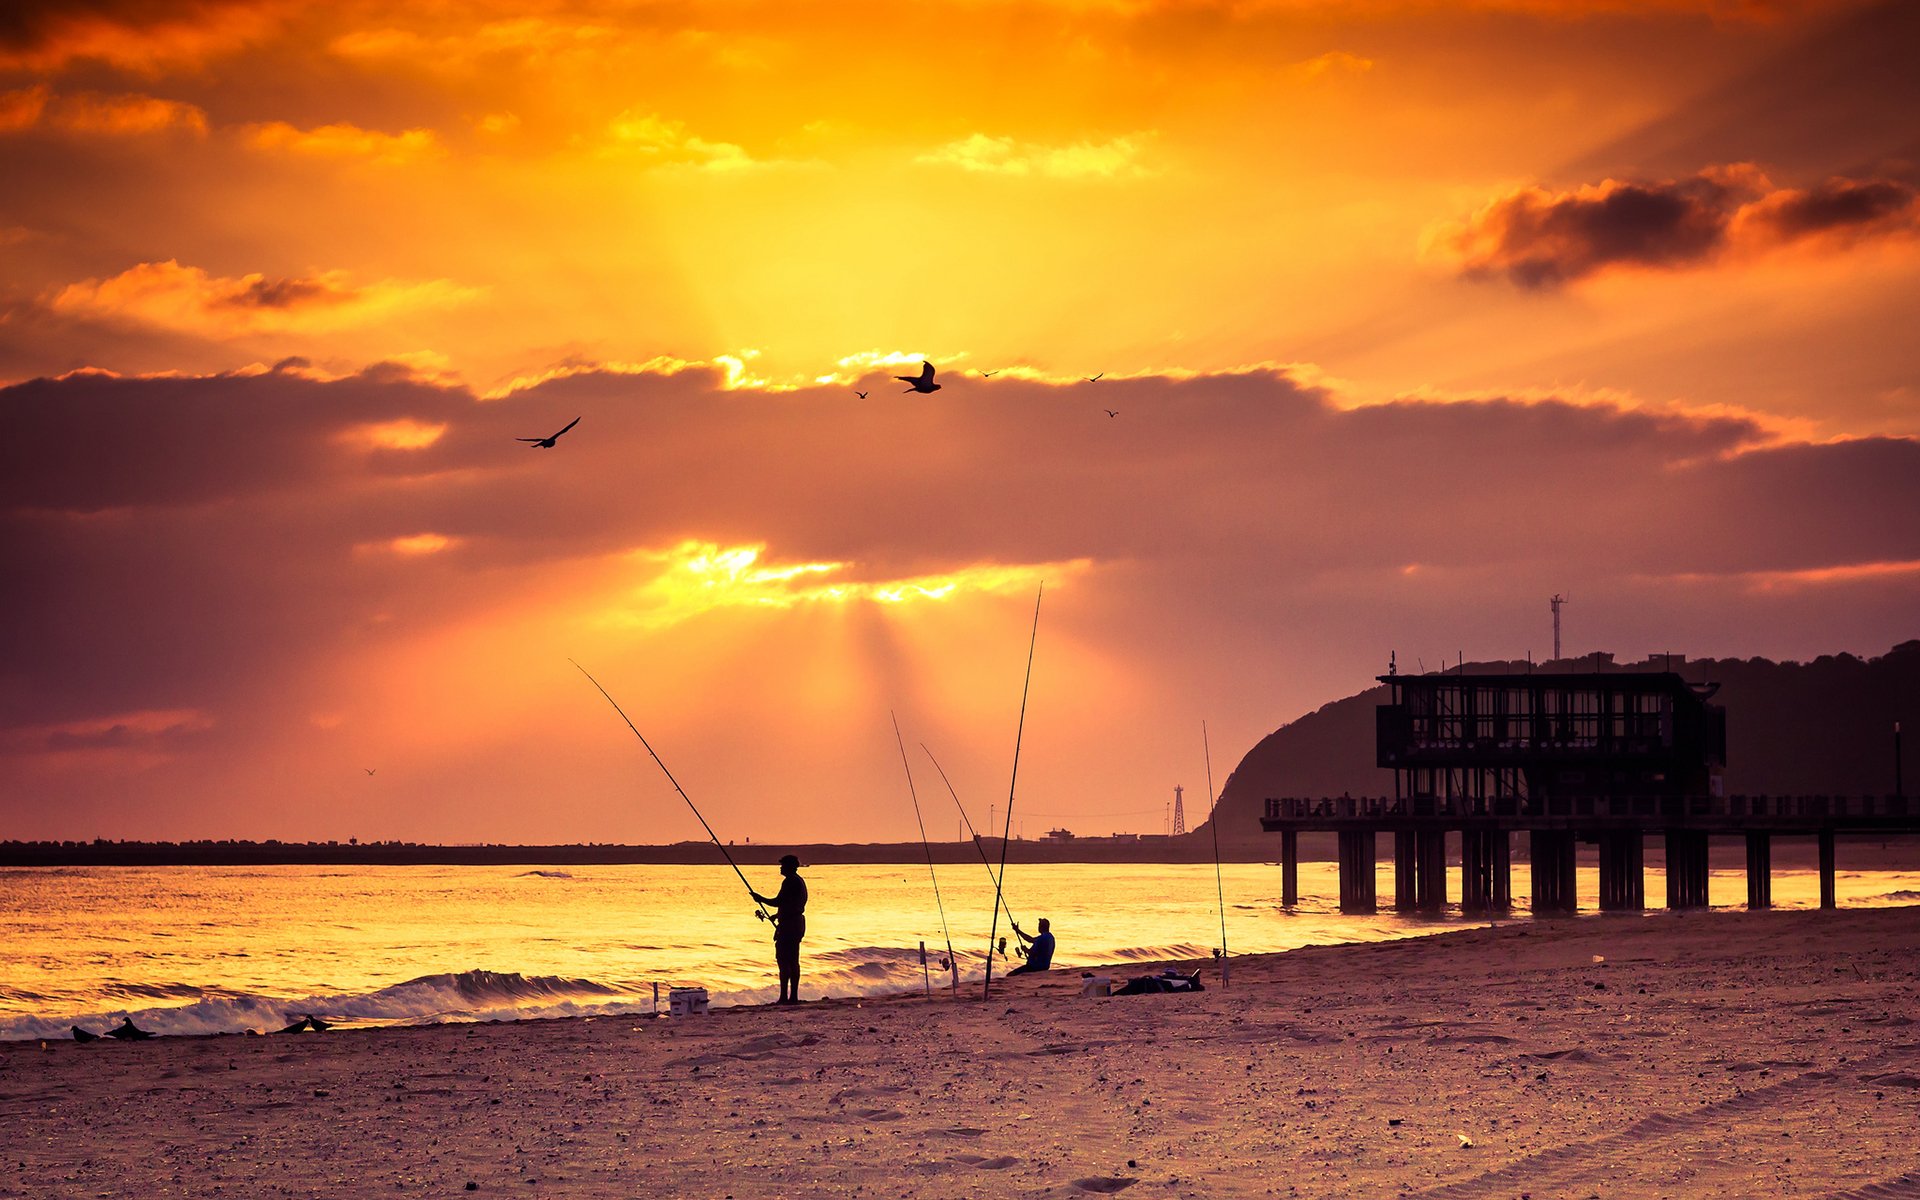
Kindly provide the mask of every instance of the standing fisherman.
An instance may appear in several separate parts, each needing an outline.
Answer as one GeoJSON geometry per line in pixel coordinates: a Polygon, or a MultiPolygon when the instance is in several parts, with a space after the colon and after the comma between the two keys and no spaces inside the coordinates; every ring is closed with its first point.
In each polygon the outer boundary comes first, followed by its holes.
{"type": "Polygon", "coordinates": [[[799,964],[800,944],[805,934],[805,909],[808,897],[807,885],[798,874],[799,862],[797,856],[790,854],[780,858],[779,865],[784,881],[775,897],[751,893],[755,902],[776,908],[772,919],[775,924],[774,941],[781,993],[777,1004],[800,1004],[798,993],[800,971],[799,964]]]}

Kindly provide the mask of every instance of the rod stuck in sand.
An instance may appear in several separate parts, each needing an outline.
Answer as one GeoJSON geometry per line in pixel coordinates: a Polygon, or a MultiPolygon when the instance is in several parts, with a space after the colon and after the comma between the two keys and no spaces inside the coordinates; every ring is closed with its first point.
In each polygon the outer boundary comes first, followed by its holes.
{"type": "Polygon", "coordinates": [[[1216,885],[1219,904],[1221,931],[1221,979],[1223,988],[1228,987],[1229,968],[1223,886],[1218,834],[1219,801],[1214,792],[1211,772],[1210,749],[1206,722],[1202,720],[1204,761],[1211,807],[1208,822],[1212,835],[1216,872],[1216,885]]]}
{"type": "Polygon", "coordinates": [[[769,915],[730,853],[664,762],[610,693],[583,667],[575,660],[567,660],[578,669],[609,703],[659,767],[670,783],[699,821],[728,864],[735,872],[755,903],[757,917],[762,920],[770,919],[769,915]]]}
{"type": "MultiPolygon", "coordinates": [[[[923,817],[917,801],[917,794],[896,714],[890,713],[900,754],[927,861],[931,881],[946,944],[948,968],[950,972],[954,992],[957,998],[959,981],[957,960],[953,950],[930,847],[926,834],[923,817]]],[[[925,966],[925,948],[922,942],[923,975],[925,966]]]]}
{"type": "Polygon", "coordinates": [[[1030,688],[1041,602],[1044,596],[1044,581],[1037,593],[1019,716],[1009,789],[1009,796],[1002,838],[1000,866],[995,879],[996,890],[994,911],[986,958],[986,970],[983,982],[983,999],[989,998],[992,978],[993,956],[997,934],[997,917],[1003,905],[1003,887],[1006,870],[1007,851],[1012,825],[1013,808],[1020,752],[1024,731],[1024,720],[1030,688]]]}

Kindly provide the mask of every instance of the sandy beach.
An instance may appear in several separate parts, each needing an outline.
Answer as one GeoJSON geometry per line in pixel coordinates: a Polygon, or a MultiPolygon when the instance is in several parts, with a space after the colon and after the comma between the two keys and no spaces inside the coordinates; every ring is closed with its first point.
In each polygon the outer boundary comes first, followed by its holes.
{"type": "Polygon", "coordinates": [[[1076,968],[996,985],[993,1000],[910,997],[720,1011],[682,1020],[627,1017],[159,1040],[142,1044],[11,1043],[0,1046],[0,1197],[372,1196],[723,1197],[996,1195],[1566,1197],[1920,1197],[1920,907],[1819,913],[1707,913],[1502,924],[1389,944],[1316,948],[1235,961],[1230,988],[1205,964],[1206,993],[1083,999],[1076,968]]]}

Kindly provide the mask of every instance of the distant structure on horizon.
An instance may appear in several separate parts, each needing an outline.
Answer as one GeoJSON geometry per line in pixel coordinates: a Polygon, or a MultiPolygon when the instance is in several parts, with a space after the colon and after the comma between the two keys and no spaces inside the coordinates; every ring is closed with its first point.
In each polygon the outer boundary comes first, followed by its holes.
{"type": "Polygon", "coordinates": [[[1172,811],[1170,834],[1175,837],[1183,836],[1187,831],[1183,802],[1183,787],[1177,784],[1174,790],[1175,794],[1172,811]]]}
{"type": "Polygon", "coordinates": [[[1282,835],[1283,905],[1297,904],[1298,833],[1305,831],[1337,832],[1341,908],[1349,912],[1374,912],[1376,835],[1393,833],[1396,909],[1435,912],[1446,906],[1447,835],[1459,835],[1463,912],[1498,912],[1510,909],[1510,834],[1528,832],[1534,913],[1574,912],[1577,843],[1598,844],[1600,907],[1611,911],[1644,909],[1644,838],[1653,829],[1664,835],[1668,908],[1706,907],[1708,900],[1708,844],[1713,835],[1741,835],[1746,840],[1749,908],[1770,907],[1771,836],[1813,834],[1819,841],[1822,907],[1834,906],[1834,841],[1836,833],[1920,833],[1920,819],[1903,796],[1725,796],[1726,712],[1710,701],[1718,684],[1691,684],[1674,671],[1596,671],[1561,674],[1525,673],[1382,675],[1389,699],[1376,708],[1377,764],[1393,772],[1392,797],[1268,798],[1262,827],[1282,835]]]}

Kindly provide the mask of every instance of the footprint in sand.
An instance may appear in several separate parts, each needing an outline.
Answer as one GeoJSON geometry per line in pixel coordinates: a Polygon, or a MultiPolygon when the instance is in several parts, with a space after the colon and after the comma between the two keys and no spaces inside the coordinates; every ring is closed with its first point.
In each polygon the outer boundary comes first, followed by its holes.
{"type": "Polygon", "coordinates": [[[1071,1186],[1081,1191],[1094,1194],[1112,1194],[1122,1191],[1137,1182],[1137,1177],[1088,1177],[1072,1181],[1071,1186]]]}
{"type": "Polygon", "coordinates": [[[986,1157],[975,1155],[951,1155],[951,1161],[983,1170],[1003,1170],[1017,1164],[1019,1160],[1009,1156],[986,1157]]]}
{"type": "Polygon", "coordinates": [[[966,1138],[976,1138],[984,1134],[985,1130],[981,1128],[965,1127],[956,1126],[936,1131],[947,1136],[966,1138]]]}

